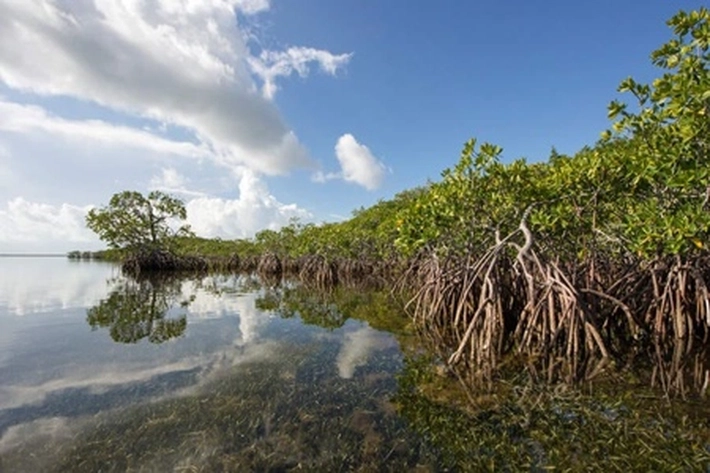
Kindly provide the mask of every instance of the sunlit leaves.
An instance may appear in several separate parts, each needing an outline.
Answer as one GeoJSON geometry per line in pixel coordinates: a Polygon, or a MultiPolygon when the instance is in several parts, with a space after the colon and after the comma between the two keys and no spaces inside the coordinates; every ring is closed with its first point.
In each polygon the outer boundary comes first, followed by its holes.
{"type": "Polygon", "coordinates": [[[116,194],[112,197],[107,207],[91,210],[86,217],[87,226],[112,248],[119,248],[134,251],[142,249],[153,249],[167,246],[171,237],[191,234],[188,226],[184,225],[174,230],[176,222],[187,219],[186,210],[182,201],[158,191],[151,192],[147,197],[138,192],[132,191],[125,191],[116,194]]]}
{"type": "Polygon", "coordinates": [[[614,119],[618,116],[623,112],[625,111],[626,107],[626,105],[617,101],[613,101],[609,106],[608,109],[608,118],[610,119],[614,119]]]}

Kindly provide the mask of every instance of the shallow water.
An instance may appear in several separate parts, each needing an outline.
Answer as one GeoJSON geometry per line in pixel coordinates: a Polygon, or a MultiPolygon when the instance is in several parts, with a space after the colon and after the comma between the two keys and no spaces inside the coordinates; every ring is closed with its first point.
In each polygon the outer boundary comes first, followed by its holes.
{"type": "Polygon", "coordinates": [[[128,280],[111,264],[52,258],[0,258],[0,472],[87,471],[542,471],[551,467],[567,471],[710,471],[710,417],[705,399],[673,400],[633,379],[641,374],[619,373],[604,382],[577,388],[526,384],[524,370],[512,370],[513,379],[500,379],[483,392],[466,397],[450,374],[441,369],[408,332],[407,318],[382,293],[341,288],[320,292],[286,283],[271,287],[245,276],[212,276],[199,279],[128,280]]]}
{"type": "Polygon", "coordinates": [[[289,469],[299,467],[359,466],[397,460],[400,467],[415,467],[420,446],[398,417],[390,400],[398,387],[394,376],[402,367],[402,356],[396,336],[370,327],[366,322],[342,318],[334,329],[304,323],[297,313],[290,317],[255,307],[270,295],[243,276],[216,276],[199,280],[135,282],[122,278],[113,264],[68,261],[62,258],[1,258],[0,263],[0,463],[4,471],[82,470],[87,471],[150,471],[197,468],[212,470],[289,469]]]}

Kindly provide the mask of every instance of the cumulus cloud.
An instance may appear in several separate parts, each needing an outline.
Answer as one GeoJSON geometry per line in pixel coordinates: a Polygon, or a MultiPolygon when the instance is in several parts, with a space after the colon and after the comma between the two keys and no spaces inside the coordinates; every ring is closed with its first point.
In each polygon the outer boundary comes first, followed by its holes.
{"type": "Polygon", "coordinates": [[[182,189],[186,183],[186,178],[173,168],[164,168],[160,176],[156,176],[151,179],[151,189],[159,190],[182,189]]]}
{"type": "Polygon", "coordinates": [[[49,245],[60,242],[64,244],[71,244],[97,242],[94,234],[86,228],[84,218],[91,206],[82,207],[66,204],[56,206],[28,201],[18,197],[8,202],[4,209],[0,208],[0,243],[11,243],[40,242],[49,245]]]}
{"type": "Polygon", "coordinates": [[[352,134],[344,134],[338,140],[335,147],[335,153],[341,167],[341,172],[336,174],[316,174],[314,179],[323,181],[335,178],[341,178],[346,181],[358,184],[369,190],[374,190],[380,186],[384,178],[386,171],[385,165],[372,154],[368,147],[358,142],[352,134]]]}
{"type": "Polygon", "coordinates": [[[197,234],[208,237],[227,236],[234,238],[239,237],[251,237],[255,232],[267,228],[276,229],[288,223],[291,218],[296,217],[303,219],[307,219],[311,217],[310,213],[294,204],[283,204],[272,195],[264,182],[252,170],[243,170],[239,186],[239,197],[235,199],[227,199],[216,197],[204,197],[196,198],[188,202],[186,206],[190,225],[197,234]]]}
{"type": "MultiPolygon", "coordinates": [[[[180,195],[190,197],[186,204],[188,222],[197,234],[204,237],[243,238],[251,237],[258,231],[266,228],[277,229],[286,224],[295,217],[305,220],[313,218],[309,212],[295,204],[284,204],[271,194],[265,183],[252,171],[244,170],[239,185],[239,197],[234,199],[207,196],[197,191],[190,191],[185,188],[186,179],[170,167],[152,180],[153,188],[180,195]]],[[[78,248],[98,248],[102,246],[95,234],[85,227],[85,215],[92,206],[77,206],[65,203],[57,205],[34,202],[18,197],[7,202],[5,209],[0,206],[0,251],[17,251],[23,248],[30,249],[32,243],[41,244],[39,251],[66,251],[78,248]]]]}
{"type": "Polygon", "coordinates": [[[316,167],[294,132],[287,126],[273,101],[279,82],[296,73],[304,78],[313,69],[334,76],[349,63],[351,54],[336,54],[320,49],[295,46],[282,51],[262,50],[252,30],[257,14],[271,8],[269,0],[0,0],[0,81],[7,89],[0,102],[0,251],[64,251],[84,242],[98,244],[92,233],[84,228],[83,217],[88,203],[100,205],[115,191],[159,189],[187,199],[190,222],[200,234],[227,238],[249,236],[263,228],[277,228],[294,216],[309,218],[310,214],[294,204],[283,204],[267,189],[264,176],[285,174],[294,169],[316,167]],[[230,198],[238,185],[238,198],[230,198]]]}
{"type": "Polygon", "coordinates": [[[326,173],[322,171],[316,171],[312,176],[312,181],[319,183],[324,183],[328,181],[338,179],[342,179],[342,173],[330,172],[326,173]]]}
{"type": "Polygon", "coordinates": [[[170,167],[168,168],[163,168],[160,175],[155,176],[151,179],[149,187],[152,190],[156,190],[171,194],[189,197],[202,197],[206,195],[203,192],[190,190],[186,187],[189,185],[190,180],[178,172],[175,168],[170,167]]]}
{"type": "Polygon", "coordinates": [[[282,53],[266,52],[252,62],[242,18],[269,8],[269,1],[245,0],[178,1],[166,0],[141,1],[127,0],[50,1],[0,0],[0,29],[4,33],[0,46],[0,80],[13,89],[35,94],[73,97],[136,116],[152,119],[189,130],[198,141],[209,147],[217,161],[226,166],[246,166],[264,173],[281,174],[294,168],[311,165],[310,159],[294,133],[287,127],[275,106],[259,92],[254,73],[275,91],[274,80],[295,70],[306,75],[309,62],[318,63],[325,72],[332,73],[348,60],[325,51],[298,48],[282,53]],[[256,72],[251,63],[263,66],[256,72]]]}
{"type": "MultiPolygon", "coordinates": [[[[198,235],[206,237],[237,238],[248,238],[264,228],[277,229],[286,224],[294,217],[304,220],[312,219],[312,214],[294,203],[286,204],[278,200],[270,191],[263,179],[254,171],[243,169],[239,178],[238,197],[234,199],[210,196],[200,191],[187,189],[191,181],[173,168],[163,168],[160,174],[152,178],[149,187],[179,196],[186,200],[187,221],[198,235]]],[[[4,208],[0,205],[0,252],[30,251],[49,251],[64,252],[74,249],[102,248],[103,244],[98,239],[85,225],[85,216],[92,205],[81,206],[64,203],[55,205],[33,201],[18,197],[7,201],[4,208]]]]}
{"type": "Polygon", "coordinates": [[[236,0],[234,3],[235,7],[241,11],[246,14],[253,14],[258,13],[262,11],[268,10],[270,6],[269,0],[236,0]]]}

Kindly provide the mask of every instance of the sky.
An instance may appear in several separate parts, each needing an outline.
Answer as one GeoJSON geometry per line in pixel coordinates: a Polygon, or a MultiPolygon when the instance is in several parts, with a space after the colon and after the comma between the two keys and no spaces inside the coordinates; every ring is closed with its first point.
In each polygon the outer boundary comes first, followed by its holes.
{"type": "Polygon", "coordinates": [[[673,36],[665,21],[680,9],[691,10],[704,5],[698,1],[599,0],[587,2],[552,0],[443,0],[436,2],[413,0],[0,0],[0,253],[69,251],[104,247],[83,221],[89,209],[106,205],[113,194],[125,190],[168,192],[184,200],[192,229],[201,237],[246,238],[265,228],[277,229],[294,218],[315,223],[347,219],[354,210],[439,178],[441,171],[457,162],[463,143],[472,137],[504,147],[503,161],[524,157],[530,161],[546,160],[553,146],[567,155],[595,142],[609,125],[605,111],[620,82],[629,75],[645,83],[662,74],[650,64],[649,54],[673,36]]]}

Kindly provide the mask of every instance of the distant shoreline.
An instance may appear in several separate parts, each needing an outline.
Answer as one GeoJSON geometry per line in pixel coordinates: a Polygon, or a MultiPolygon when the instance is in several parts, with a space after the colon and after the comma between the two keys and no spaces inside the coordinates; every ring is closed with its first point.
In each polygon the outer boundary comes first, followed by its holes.
{"type": "Polygon", "coordinates": [[[66,257],[66,254],[60,253],[0,253],[0,257],[66,257]]]}

